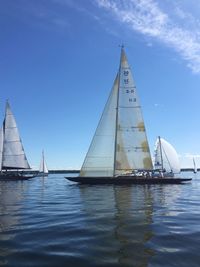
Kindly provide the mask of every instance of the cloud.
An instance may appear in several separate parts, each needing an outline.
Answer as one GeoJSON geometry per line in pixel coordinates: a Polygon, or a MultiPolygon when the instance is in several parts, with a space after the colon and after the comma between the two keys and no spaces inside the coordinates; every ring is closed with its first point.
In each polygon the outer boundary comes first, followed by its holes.
{"type": "Polygon", "coordinates": [[[99,7],[103,8],[112,14],[119,22],[124,24],[133,30],[151,38],[157,40],[174,49],[185,61],[190,69],[195,73],[200,73],[200,33],[199,29],[200,21],[191,14],[185,11],[179,5],[173,6],[174,10],[163,11],[155,0],[96,0],[99,7]]]}
{"type": "Polygon", "coordinates": [[[164,107],[164,105],[163,104],[155,103],[154,106],[156,108],[160,107],[164,107]]]}
{"type": "MultiPolygon", "coordinates": [[[[99,21],[99,17],[91,10],[89,9],[89,5],[85,7],[85,4],[80,0],[45,0],[37,1],[31,0],[27,1],[23,0],[19,0],[18,4],[14,3],[13,6],[18,12],[15,12],[21,17],[25,17],[27,21],[35,26],[39,26],[44,29],[57,31],[65,33],[72,33],[74,26],[74,22],[72,12],[77,13],[77,16],[81,14],[85,16],[89,17],[96,21],[99,21]]],[[[78,24],[78,19],[77,22],[78,24]]]]}

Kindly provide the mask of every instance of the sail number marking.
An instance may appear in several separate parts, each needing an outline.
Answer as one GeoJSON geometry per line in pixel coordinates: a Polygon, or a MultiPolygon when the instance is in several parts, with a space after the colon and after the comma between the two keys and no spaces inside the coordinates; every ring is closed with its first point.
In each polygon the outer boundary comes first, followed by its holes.
{"type": "Polygon", "coordinates": [[[136,98],[129,98],[129,102],[136,102],[136,98]]]}
{"type": "Polygon", "coordinates": [[[125,70],[124,72],[124,76],[128,76],[129,73],[130,72],[125,70]]]}
{"type": "Polygon", "coordinates": [[[124,79],[124,84],[128,85],[127,84],[129,83],[129,79],[124,79]]]}
{"type": "MultiPolygon", "coordinates": [[[[126,93],[129,94],[133,94],[135,92],[134,89],[126,89],[126,93]]],[[[129,80],[130,79],[126,78],[124,79],[123,80],[125,85],[128,85],[129,84],[129,80]]],[[[129,71],[128,70],[124,70],[123,72],[124,76],[128,76],[129,75],[129,71]]],[[[136,102],[136,98],[133,98],[131,97],[127,100],[130,102],[136,102]]]]}
{"type": "Polygon", "coordinates": [[[126,93],[134,93],[134,89],[128,90],[130,89],[126,89],[126,93]]]}

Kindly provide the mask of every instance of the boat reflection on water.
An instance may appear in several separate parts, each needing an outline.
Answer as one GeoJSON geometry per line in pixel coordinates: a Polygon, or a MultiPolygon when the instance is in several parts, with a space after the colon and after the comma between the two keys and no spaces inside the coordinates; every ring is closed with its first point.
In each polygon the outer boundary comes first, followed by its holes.
{"type": "Polygon", "coordinates": [[[149,259],[154,255],[154,251],[148,247],[147,242],[152,238],[153,234],[151,227],[153,208],[153,200],[151,192],[147,186],[136,186],[132,187],[124,186],[96,186],[95,188],[92,186],[80,186],[80,194],[84,208],[85,216],[86,220],[84,226],[86,232],[90,232],[88,245],[87,256],[88,260],[93,263],[93,266],[98,265],[114,264],[117,266],[148,266],[149,259]]]}
{"type": "Polygon", "coordinates": [[[16,181],[11,183],[5,182],[0,182],[0,241],[1,245],[0,254],[0,265],[6,265],[6,260],[9,255],[13,254],[13,248],[8,247],[8,243],[13,242],[10,240],[14,240],[16,233],[14,230],[20,223],[20,218],[21,206],[22,208],[21,202],[23,199],[23,192],[25,189],[25,182],[16,181]]]}
{"type": "MultiPolygon", "coordinates": [[[[19,212],[21,208],[21,204],[20,204],[23,197],[21,193],[24,189],[25,184],[22,182],[15,181],[14,183],[0,182],[0,215],[1,213],[0,220],[0,229],[1,233],[5,231],[7,231],[17,224],[19,220],[19,212]]],[[[1,234],[0,238],[2,238],[1,234]]]]}
{"type": "Polygon", "coordinates": [[[132,266],[148,266],[149,259],[154,255],[154,251],[147,246],[147,242],[152,238],[153,234],[152,230],[150,226],[152,221],[152,198],[150,192],[147,187],[143,187],[139,189],[139,191],[137,187],[129,188],[131,187],[125,187],[121,189],[118,187],[114,187],[115,200],[116,208],[116,222],[115,235],[116,239],[120,244],[120,249],[118,252],[118,261],[121,266],[131,265],[132,266]]]}
{"type": "MultiPolygon", "coordinates": [[[[189,244],[182,242],[182,235],[188,242],[188,232],[191,228],[191,222],[187,208],[193,215],[193,228],[198,233],[199,226],[196,222],[196,211],[198,207],[198,194],[195,197],[197,205],[186,204],[187,194],[191,197],[191,185],[173,185],[173,191],[170,185],[103,186],[92,186],[63,183],[63,176],[56,176],[50,175],[49,179],[39,178],[28,181],[4,182],[0,182],[0,264],[8,267],[29,266],[71,266],[92,267],[107,266],[124,267],[135,266],[140,267],[168,266],[177,259],[174,251],[182,247],[181,259],[187,245],[187,258],[190,253],[191,244],[198,251],[199,236],[190,235],[191,239],[196,241],[189,244]]],[[[192,264],[184,265],[182,259],[179,266],[193,266],[192,264]]]]}

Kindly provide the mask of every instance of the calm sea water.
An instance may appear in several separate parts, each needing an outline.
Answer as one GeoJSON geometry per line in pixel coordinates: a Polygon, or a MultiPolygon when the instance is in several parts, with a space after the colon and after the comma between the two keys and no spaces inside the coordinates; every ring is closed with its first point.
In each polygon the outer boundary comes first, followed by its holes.
{"type": "Polygon", "coordinates": [[[182,185],[158,185],[146,186],[142,185],[122,186],[95,186],[77,185],[64,179],[64,175],[50,175],[46,178],[35,178],[29,181],[5,182],[0,182],[0,266],[20,267],[37,266],[59,266],[94,267],[99,266],[166,267],[191,267],[200,266],[200,174],[184,173],[184,176],[193,177],[193,182],[182,185]]]}

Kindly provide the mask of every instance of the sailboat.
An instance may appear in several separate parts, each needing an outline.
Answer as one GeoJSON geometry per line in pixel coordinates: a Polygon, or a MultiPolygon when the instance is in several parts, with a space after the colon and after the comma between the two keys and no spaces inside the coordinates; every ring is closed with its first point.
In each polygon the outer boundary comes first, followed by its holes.
{"type": "Polygon", "coordinates": [[[167,177],[163,178],[159,177],[151,177],[151,171],[153,170],[153,166],[148,142],[141,108],[135,84],[129,64],[123,46],[122,46],[121,50],[120,65],[110,94],[93,138],[78,177],[64,177],[69,180],[80,183],[89,184],[130,184],[163,183],[178,183],[191,179],[172,179],[167,177]]]}
{"type": "Polygon", "coordinates": [[[165,176],[169,176],[173,177],[175,173],[180,173],[180,163],[178,155],[174,147],[168,142],[164,139],[159,136],[158,137],[156,141],[155,148],[154,166],[154,170],[156,171],[163,172],[161,173],[165,176]]]}
{"type": "Polygon", "coordinates": [[[197,173],[197,169],[195,159],[193,156],[193,165],[194,167],[193,172],[196,173],[197,173]]]}
{"type": "Polygon", "coordinates": [[[48,170],[44,157],[44,151],[42,151],[42,158],[40,163],[39,174],[43,176],[48,176],[48,170]]]}
{"type": "Polygon", "coordinates": [[[15,180],[25,180],[35,177],[33,176],[29,176],[24,174],[22,170],[26,169],[30,169],[30,166],[27,160],[22,143],[20,137],[15,118],[11,110],[11,109],[9,104],[7,100],[6,107],[5,116],[2,127],[0,131],[0,180],[6,180],[10,181],[15,180]]]}

